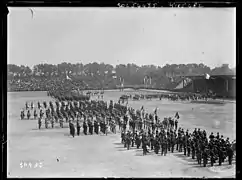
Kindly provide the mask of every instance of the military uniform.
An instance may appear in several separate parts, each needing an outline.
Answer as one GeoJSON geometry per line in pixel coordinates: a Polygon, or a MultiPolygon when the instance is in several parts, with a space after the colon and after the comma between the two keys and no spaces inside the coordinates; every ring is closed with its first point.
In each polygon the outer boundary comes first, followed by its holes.
{"type": "Polygon", "coordinates": [[[63,119],[61,118],[59,122],[60,123],[60,127],[63,128],[63,119]]]}
{"type": "Polygon", "coordinates": [[[71,121],[70,123],[70,133],[73,137],[74,139],[75,135],[75,128],[73,123],[71,121]]]}
{"type": "Polygon", "coordinates": [[[192,140],[191,144],[192,158],[193,159],[195,159],[195,142],[193,141],[192,140]]]}
{"type": "Polygon", "coordinates": [[[51,117],[51,125],[53,129],[54,127],[54,119],[55,118],[51,117]]]}
{"type": "Polygon", "coordinates": [[[48,118],[46,116],[45,121],[45,128],[48,129],[48,118]]]}
{"type": "Polygon", "coordinates": [[[190,157],[191,145],[191,140],[189,138],[187,141],[187,156],[190,157]]]}
{"type": "Polygon", "coordinates": [[[41,127],[41,123],[42,125],[41,119],[40,117],[38,120],[39,130],[41,127]]]}
{"type": "Polygon", "coordinates": [[[218,150],[219,164],[220,167],[222,165],[223,157],[223,151],[221,147],[219,147],[218,150]]]}
{"type": "Polygon", "coordinates": [[[173,132],[171,135],[171,152],[173,153],[174,152],[175,140],[175,134],[173,132]]]}
{"type": "Polygon", "coordinates": [[[183,143],[184,151],[184,155],[186,155],[187,148],[186,135],[184,135],[183,138],[183,143]]]}
{"type": "Polygon", "coordinates": [[[131,141],[131,147],[134,147],[134,142],[135,138],[134,140],[134,134],[132,134],[130,135],[131,141]]]}
{"type": "Polygon", "coordinates": [[[227,149],[228,161],[230,166],[232,164],[233,154],[234,154],[233,150],[231,146],[230,145],[227,149]]]}
{"type": "Polygon", "coordinates": [[[141,140],[139,136],[139,135],[136,136],[136,140],[135,144],[137,145],[137,148],[138,150],[141,144],[141,140]]]}
{"type": "Polygon", "coordinates": [[[209,149],[205,148],[202,154],[203,160],[203,166],[206,167],[207,163],[208,154],[208,150],[209,149]]]}
{"type": "Polygon", "coordinates": [[[77,127],[77,134],[79,137],[80,133],[80,128],[81,128],[79,120],[77,120],[76,129],[77,127]]]}
{"type": "Polygon", "coordinates": [[[88,121],[88,126],[89,134],[91,134],[91,123],[92,122],[88,121]]]}
{"type": "Polygon", "coordinates": [[[84,121],[83,126],[83,132],[86,136],[87,134],[87,125],[86,121],[84,121]]]}
{"type": "Polygon", "coordinates": [[[30,111],[28,109],[27,116],[27,117],[29,121],[31,114],[30,116],[30,111]]]}
{"type": "Polygon", "coordinates": [[[21,116],[20,114],[21,120],[23,120],[25,116],[24,111],[21,111],[21,116]]]}
{"type": "Polygon", "coordinates": [[[178,124],[178,120],[176,118],[175,123],[175,130],[177,130],[178,124]]]}
{"type": "Polygon", "coordinates": [[[212,167],[215,161],[215,154],[213,149],[210,149],[210,162],[212,167]]]}
{"type": "Polygon", "coordinates": [[[97,135],[98,133],[98,129],[97,131],[98,127],[97,121],[94,121],[94,131],[97,135]]]}
{"type": "Polygon", "coordinates": [[[201,151],[198,147],[196,150],[196,153],[198,164],[202,165],[201,164],[201,157],[202,159],[201,155],[201,151]]]}
{"type": "Polygon", "coordinates": [[[40,106],[41,108],[39,101],[38,103],[38,109],[40,109],[40,106]]]}
{"type": "Polygon", "coordinates": [[[38,118],[37,117],[37,113],[35,109],[34,111],[34,119],[38,118]]]}
{"type": "Polygon", "coordinates": [[[179,152],[182,152],[183,146],[183,137],[181,135],[179,138],[179,152]]]}
{"type": "Polygon", "coordinates": [[[127,150],[131,149],[130,148],[131,139],[130,135],[131,137],[130,133],[127,133],[125,140],[126,139],[127,150]]]}
{"type": "Polygon", "coordinates": [[[123,130],[121,133],[121,143],[124,143],[125,139],[124,135],[125,137],[125,134],[123,130]]]}
{"type": "Polygon", "coordinates": [[[166,156],[167,150],[167,142],[168,144],[167,139],[165,136],[162,141],[162,148],[161,155],[165,154],[163,155],[166,156]]]}
{"type": "Polygon", "coordinates": [[[147,146],[147,140],[145,136],[144,138],[145,134],[142,138],[142,143],[143,155],[146,155],[147,151],[148,153],[147,146]]]}
{"type": "Polygon", "coordinates": [[[155,153],[158,154],[159,152],[160,147],[159,142],[158,136],[157,135],[154,141],[155,141],[154,147],[155,149],[155,153]]]}
{"type": "Polygon", "coordinates": [[[93,124],[94,123],[90,122],[90,128],[89,126],[90,130],[89,132],[92,136],[93,134],[93,124]]]}
{"type": "Polygon", "coordinates": [[[150,134],[150,140],[151,150],[155,149],[154,148],[154,143],[155,145],[154,140],[154,136],[153,138],[154,134],[150,134]]]}

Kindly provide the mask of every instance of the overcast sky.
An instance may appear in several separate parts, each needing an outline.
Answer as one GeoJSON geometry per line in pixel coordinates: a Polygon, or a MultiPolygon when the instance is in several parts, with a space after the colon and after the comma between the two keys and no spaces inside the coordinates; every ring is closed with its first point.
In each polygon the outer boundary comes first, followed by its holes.
{"type": "Polygon", "coordinates": [[[72,63],[81,62],[85,64],[91,62],[102,62],[115,65],[122,63],[135,63],[139,65],[148,64],[158,65],[188,63],[203,63],[211,67],[218,66],[224,63],[228,63],[231,67],[235,67],[235,21],[235,8],[211,8],[207,9],[203,8],[185,8],[181,9],[167,8],[145,9],[124,8],[120,9],[116,8],[32,8],[33,12],[33,19],[30,8],[9,8],[8,23],[8,63],[31,66],[41,63],[46,63],[57,64],[65,61],[72,63]]]}

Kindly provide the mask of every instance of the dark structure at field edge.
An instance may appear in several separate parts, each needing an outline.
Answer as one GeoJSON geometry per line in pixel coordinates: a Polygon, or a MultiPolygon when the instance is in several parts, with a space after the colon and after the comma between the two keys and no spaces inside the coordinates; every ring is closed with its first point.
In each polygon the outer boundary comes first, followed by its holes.
{"type": "Polygon", "coordinates": [[[175,89],[174,91],[179,92],[185,92],[202,93],[206,93],[211,92],[216,93],[216,97],[236,98],[236,75],[211,75],[209,79],[206,79],[205,76],[197,75],[199,76],[185,76],[183,80],[181,81],[184,81],[186,77],[187,78],[192,79],[190,80],[192,81],[185,86],[184,84],[186,83],[183,83],[183,88],[179,89],[175,89]]]}

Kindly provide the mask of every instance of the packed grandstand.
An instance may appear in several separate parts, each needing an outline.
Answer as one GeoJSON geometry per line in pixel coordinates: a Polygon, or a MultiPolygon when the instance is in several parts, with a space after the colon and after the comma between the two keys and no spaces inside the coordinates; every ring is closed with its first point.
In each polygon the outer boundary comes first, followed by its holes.
{"type": "Polygon", "coordinates": [[[236,84],[235,70],[229,68],[227,64],[212,69],[203,64],[178,64],[166,65],[162,67],[151,65],[140,66],[133,64],[126,64],[128,65],[120,64],[115,67],[111,65],[102,63],[100,64],[97,63],[81,64],[62,63],[57,65],[47,64],[41,64],[35,65],[32,70],[27,66],[19,66],[11,64],[8,65],[8,91],[48,91],[53,89],[56,85],[60,85],[64,88],[73,89],[115,89],[121,87],[158,89],[180,91],[191,91],[199,93],[213,92],[225,97],[235,97],[235,82],[236,84]],[[203,75],[208,75],[212,78],[207,78],[203,75]],[[227,83],[227,91],[226,88],[226,81],[227,83]]]}

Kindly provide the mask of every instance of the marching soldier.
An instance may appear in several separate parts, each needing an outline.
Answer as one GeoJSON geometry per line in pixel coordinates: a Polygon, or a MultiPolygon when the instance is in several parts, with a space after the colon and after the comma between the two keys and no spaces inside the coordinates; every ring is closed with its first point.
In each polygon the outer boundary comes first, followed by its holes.
{"type": "Polygon", "coordinates": [[[41,126],[42,122],[41,123],[41,118],[38,119],[38,124],[40,130],[41,126]]]}
{"type": "Polygon", "coordinates": [[[124,137],[123,135],[124,140],[123,138],[124,144],[124,148],[128,147],[127,146],[127,134],[128,133],[124,132],[124,137]]]}
{"type": "Polygon", "coordinates": [[[178,124],[178,120],[176,118],[175,123],[175,132],[177,130],[178,124]]]}
{"type": "Polygon", "coordinates": [[[47,105],[45,101],[43,103],[45,110],[47,107],[47,105]]]}
{"type": "Polygon", "coordinates": [[[213,148],[211,148],[210,151],[210,161],[212,167],[215,161],[215,154],[213,148]]]}
{"type": "Polygon", "coordinates": [[[179,153],[180,152],[179,149],[180,151],[179,145],[180,147],[180,135],[181,137],[180,126],[178,130],[178,135],[176,139],[176,145],[177,143],[176,149],[179,153]]]}
{"type": "Polygon", "coordinates": [[[148,143],[146,137],[146,132],[142,137],[142,143],[143,155],[146,155],[147,151],[148,153],[147,146],[148,143]]]}
{"type": "Polygon", "coordinates": [[[34,119],[38,118],[37,117],[37,113],[35,108],[34,113],[34,119]]]}
{"type": "Polygon", "coordinates": [[[90,122],[90,130],[89,132],[92,136],[93,134],[93,124],[94,123],[90,122]]]}
{"type": "Polygon", "coordinates": [[[42,108],[40,111],[40,118],[42,118],[44,114],[42,111],[42,108]]]}
{"type": "Polygon", "coordinates": [[[108,124],[106,123],[104,123],[104,132],[106,135],[107,137],[108,129],[108,124]]]}
{"type": "Polygon", "coordinates": [[[212,131],[209,137],[210,140],[214,140],[214,136],[212,131]]]}
{"type": "Polygon", "coordinates": [[[195,142],[193,141],[191,141],[191,145],[192,155],[192,159],[195,159],[195,142]]]}
{"type": "Polygon", "coordinates": [[[100,125],[99,121],[97,121],[97,134],[99,134],[99,131],[100,125]]]}
{"type": "Polygon", "coordinates": [[[93,134],[91,132],[91,124],[90,119],[88,122],[89,134],[93,134]]]}
{"type": "Polygon", "coordinates": [[[74,125],[70,120],[69,126],[70,124],[70,133],[73,137],[74,139],[75,135],[75,129],[74,125]]]}
{"type": "Polygon", "coordinates": [[[187,145],[187,135],[184,135],[183,138],[183,144],[184,150],[184,154],[186,157],[187,145]]]}
{"type": "Polygon", "coordinates": [[[29,110],[28,109],[27,116],[28,120],[29,120],[31,115],[29,110]]]}
{"type": "Polygon", "coordinates": [[[70,133],[72,136],[72,134],[71,121],[70,119],[69,122],[69,127],[70,133]]]}
{"type": "Polygon", "coordinates": [[[218,131],[217,134],[216,139],[219,140],[220,136],[218,131]]]}
{"type": "Polygon", "coordinates": [[[221,147],[218,147],[218,152],[219,162],[219,166],[223,165],[222,164],[223,158],[223,152],[221,147]]]}
{"type": "Polygon", "coordinates": [[[123,130],[121,133],[121,143],[125,143],[125,132],[123,130]]]}
{"type": "Polygon", "coordinates": [[[152,151],[154,148],[154,143],[155,145],[154,140],[154,133],[153,133],[149,135],[151,136],[150,137],[151,149],[152,151]]]}
{"type": "Polygon", "coordinates": [[[61,129],[62,127],[63,129],[63,122],[64,122],[62,117],[59,121],[61,129]]]}
{"type": "Polygon", "coordinates": [[[136,136],[136,140],[135,144],[137,145],[137,148],[138,150],[141,144],[141,139],[139,135],[136,136]]]}
{"type": "Polygon", "coordinates": [[[80,127],[80,122],[81,121],[77,120],[77,124],[76,125],[77,129],[77,133],[78,137],[80,135],[80,131],[81,125],[80,127]]]}
{"type": "Polygon", "coordinates": [[[156,137],[154,141],[155,141],[154,147],[155,149],[155,153],[158,154],[159,152],[160,147],[159,142],[159,138],[157,134],[156,137]]]}
{"type": "Polygon", "coordinates": [[[234,154],[233,150],[231,145],[229,145],[227,151],[228,159],[229,165],[232,165],[233,154],[234,154]]]}
{"type": "Polygon", "coordinates": [[[46,117],[45,120],[45,128],[48,129],[48,117],[46,117]]]}
{"type": "Polygon", "coordinates": [[[130,136],[131,143],[131,147],[134,147],[134,141],[135,139],[134,138],[135,134],[133,132],[130,136]]]}
{"type": "Polygon", "coordinates": [[[53,129],[54,127],[54,118],[52,117],[50,117],[51,121],[51,125],[53,129]]]}
{"type": "Polygon", "coordinates": [[[187,156],[190,157],[191,143],[190,137],[187,141],[187,156]]]}
{"type": "Polygon", "coordinates": [[[196,152],[198,164],[201,165],[201,151],[199,147],[197,147],[196,152]]]}
{"type": "Polygon", "coordinates": [[[122,118],[119,118],[118,124],[119,126],[119,130],[121,130],[122,122],[123,122],[122,118]]]}
{"type": "Polygon", "coordinates": [[[38,104],[38,109],[42,108],[41,107],[40,102],[36,103],[38,104]]]}
{"type": "Polygon", "coordinates": [[[208,150],[205,146],[205,148],[202,154],[203,158],[203,166],[206,167],[207,163],[208,154],[208,150]]]}
{"type": "Polygon", "coordinates": [[[94,121],[94,131],[97,135],[98,133],[98,126],[97,121],[94,121]]]}
{"type": "Polygon", "coordinates": [[[167,150],[167,145],[168,141],[167,143],[167,138],[165,135],[163,138],[162,144],[162,148],[161,155],[165,154],[163,155],[166,156],[167,150]]]}
{"type": "Polygon", "coordinates": [[[130,148],[131,139],[131,135],[129,131],[128,132],[126,136],[126,140],[127,150],[131,149],[130,148]]]}
{"type": "Polygon", "coordinates": [[[86,136],[87,134],[87,124],[85,120],[84,119],[83,128],[83,132],[86,136]]]}
{"type": "Polygon", "coordinates": [[[20,118],[21,116],[21,120],[23,120],[25,116],[24,111],[23,109],[21,112],[20,118]]]}
{"type": "Polygon", "coordinates": [[[183,146],[184,142],[183,144],[183,139],[182,135],[180,135],[179,140],[179,152],[182,152],[183,146]]]}
{"type": "Polygon", "coordinates": [[[170,137],[171,135],[171,152],[173,153],[174,152],[175,140],[175,133],[171,133],[170,137]]]}

